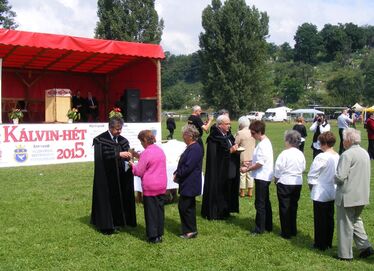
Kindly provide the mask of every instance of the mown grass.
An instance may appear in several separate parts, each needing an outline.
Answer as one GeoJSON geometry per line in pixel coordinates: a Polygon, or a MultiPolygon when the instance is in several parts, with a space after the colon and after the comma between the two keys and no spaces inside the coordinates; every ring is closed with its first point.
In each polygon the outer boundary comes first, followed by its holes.
{"type": "MultiPolygon", "coordinates": [[[[306,184],[302,190],[302,194],[299,204],[298,223],[299,233],[297,237],[290,240],[285,240],[279,237],[279,220],[275,186],[271,184],[271,199],[273,207],[274,231],[259,237],[248,236],[248,231],[254,227],[255,211],[253,201],[246,198],[240,199],[240,214],[235,214],[226,221],[207,221],[198,216],[197,220],[199,232],[198,238],[191,240],[181,240],[178,236],[181,227],[176,203],[166,206],[165,234],[163,244],[151,245],[145,242],[145,230],[142,204],[137,204],[138,227],[134,229],[129,228],[111,236],[101,235],[90,226],[89,221],[91,201],[93,170],[93,163],[71,164],[0,169],[0,270],[288,270],[373,270],[374,258],[364,260],[356,259],[352,262],[339,262],[332,257],[336,252],[336,238],[333,249],[321,253],[310,248],[313,241],[313,220],[312,205],[306,184]]],[[[283,132],[291,128],[293,124],[268,124],[267,133],[273,144],[276,157],[283,148],[283,132]]],[[[362,215],[368,235],[374,240],[374,221],[373,206],[367,206],[362,215]]],[[[305,156],[309,167],[312,155],[309,147],[312,135],[307,139],[305,156]]],[[[180,139],[180,128],[183,123],[177,123],[176,137],[180,139]]],[[[367,144],[366,133],[363,132],[363,145],[366,149],[367,144]]],[[[198,197],[198,214],[201,206],[201,197],[198,197]]],[[[236,122],[231,130],[236,131],[236,122]]],[[[168,135],[164,127],[163,136],[168,135]]],[[[332,124],[335,132],[337,124],[332,124]]]]}

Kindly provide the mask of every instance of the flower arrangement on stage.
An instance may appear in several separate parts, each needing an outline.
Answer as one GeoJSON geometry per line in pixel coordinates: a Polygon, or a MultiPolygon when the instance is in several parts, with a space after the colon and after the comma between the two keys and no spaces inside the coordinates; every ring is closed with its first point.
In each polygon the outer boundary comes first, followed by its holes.
{"type": "Polygon", "coordinates": [[[121,112],[121,109],[117,107],[114,107],[109,113],[109,119],[114,118],[112,117],[117,117],[122,118],[123,116],[121,112]]]}
{"type": "Polygon", "coordinates": [[[67,113],[67,117],[72,120],[75,121],[80,119],[80,112],[79,114],[78,109],[74,108],[70,109],[69,109],[67,113]]]}
{"type": "Polygon", "coordinates": [[[14,108],[13,108],[11,112],[10,111],[8,115],[9,117],[9,118],[13,120],[18,119],[22,119],[23,117],[23,113],[20,109],[14,108]]]}

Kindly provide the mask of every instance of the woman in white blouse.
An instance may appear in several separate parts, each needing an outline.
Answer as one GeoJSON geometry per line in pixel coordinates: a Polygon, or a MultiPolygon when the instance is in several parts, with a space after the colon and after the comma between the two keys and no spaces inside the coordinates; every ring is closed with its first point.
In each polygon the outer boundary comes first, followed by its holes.
{"type": "Polygon", "coordinates": [[[269,139],[265,134],[265,122],[256,120],[250,124],[249,128],[253,137],[259,142],[253,152],[252,163],[246,163],[244,167],[241,167],[241,172],[252,171],[252,176],[255,181],[255,199],[256,217],[255,221],[256,225],[255,229],[250,232],[255,235],[264,233],[265,231],[271,232],[273,228],[272,219],[272,209],[269,194],[269,186],[273,177],[273,152],[272,145],[269,139]]]}
{"type": "Polygon", "coordinates": [[[325,250],[332,247],[332,243],[334,228],[334,203],[336,186],[335,188],[334,180],[339,158],[339,154],[334,151],[333,147],[336,141],[336,139],[333,133],[328,131],[321,134],[318,138],[321,148],[323,152],[316,156],[312,163],[308,176],[308,181],[311,191],[311,198],[313,201],[314,223],[314,247],[321,250],[325,250]]]}
{"type": "Polygon", "coordinates": [[[284,138],[285,144],[285,149],[279,155],[276,161],[274,171],[275,182],[277,187],[277,193],[279,205],[279,213],[281,225],[281,236],[286,239],[288,239],[297,234],[297,217],[298,203],[300,196],[302,185],[302,174],[305,170],[306,164],[304,155],[298,148],[301,142],[301,136],[299,132],[294,130],[286,131],[284,138]]]}
{"type": "Polygon", "coordinates": [[[312,146],[311,147],[313,151],[313,159],[320,153],[324,151],[320,148],[320,142],[318,141],[318,137],[321,133],[325,132],[330,131],[331,128],[326,119],[324,115],[325,114],[318,114],[315,119],[314,123],[311,125],[310,130],[311,131],[314,133],[313,138],[312,146]]]}

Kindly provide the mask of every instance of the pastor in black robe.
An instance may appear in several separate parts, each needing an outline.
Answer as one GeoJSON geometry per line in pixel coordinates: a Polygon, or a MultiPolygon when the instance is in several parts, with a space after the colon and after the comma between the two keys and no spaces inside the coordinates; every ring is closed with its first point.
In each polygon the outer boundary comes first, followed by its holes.
{"type": "Polygon", "coordinates": [[[104,233],[110,233],[119,227],[128,226],[136,227],[136,217],[134,191],[134,177],[130,168],[125,172],[125,160],[118,156],[120,152],[129,150],[129,143],[127,139],[121,136],[118,136],[117,142],[113,141],[111,134],[107,131],[94,138],[93,142],[95,154],[95,161],[92,204],[91,220],[91,224],[95,225],[98,230],[104,233]]]}
{"type": "Polygon", "coordinates": [[[238,153],[234,153],[230,154],[230,147],[235,144],[235,139],[230,132],[224,136],[215,124],[211,129],[210,134],[207,139],[206,173],[205,173],[203,197],[201,213],[203,217],[212,220],[224,219],[228,218],[231,212],[239,212],[239,196],[238,198],[240,179],[239,167],[240,161],[240,157],[238,153]]]}

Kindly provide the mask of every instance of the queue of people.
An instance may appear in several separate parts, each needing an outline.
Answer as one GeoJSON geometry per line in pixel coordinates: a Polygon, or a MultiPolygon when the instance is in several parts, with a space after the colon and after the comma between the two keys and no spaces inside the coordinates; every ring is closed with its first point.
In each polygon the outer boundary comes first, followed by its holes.
{"type": "MultiPolygon", "coordinates": [[[[239,213],[239,196],[244,196],[245,191],[251,199],[254,188],[256,214],[255,227],[250,232],[253,236],[273,231],[273,213],[270,198],[269,187],[274,178],[278,199],[281,230],[280,236],[288,240],[297,235],[297,211],[303,180],[302,174],[306,169],[305,157],[300,146],[305,140],[306,132],[303,120],[299,120],[299,126],[284,133],[284,149],[278,156],[274,165],[273,148],[271,141],[265,134],[266,126],[264,122],[256,120],[251,123],[245,116],[239,119],[239,130],[235,137],[231,134],[231,121],[227,112],[218,116],[213,126],[211,117],[204,123],[200,118],[201,108],[196,106],[191,118],[182,129],[182,135],[186,148],[179,160],[173,179],[179,186],[179,198],[178,207],[181,223],[180,238],[189,239],[197,237],[198,231],[196,220],[196,196],[201,194],[204,147],[201,143],[202,132],[210,130],[207,140],[206,165],[202,197],[201,216],[209,220],[228,219],[233,212],[239,213]],[[299,132],[305,130],[305,135],[299,132]]],[[[344,152],[340,155],[333,149],[337,139],[330,130],[330,126],[324,116],[318,116],[310,129],[314,132],[312,148],[313,152],[313,161],[308,173],[308,183],[313,204],[314,224],[314,249],[325,250],[331,248],[334,230],[334,210],[336,205],[336,223],[338,246],[338,260],[353,260],[352,240],[360,252],[359,256],[363,259],[374,254],[360,216],[365,205],[369,204],[370,178],[370,155],[360,146],[361,136],[358,130],[346,127],[342,132],[342,141],[344,152]]],[[[164,196],[167,182],[165,153],[155,144],[155,138],[151,131],[145,130],[139,133],[138,138],[145,150],[139,154],[131,150],[127,140],[120,135],[123,123],[122,119],[114,118],[109,121],[109,130],[94,139],[95,153],[95,171],[91,223],[104,234],[111,234],[125,226],[136,226],[136,220],[133,187],[133,175],[141,177],[144,199],[144,212],[147,240],[151,243],[162,242],[164,222],[164,196]],[[137,164],[132,161],[134,157],[139,159],[137,164]]]]}

